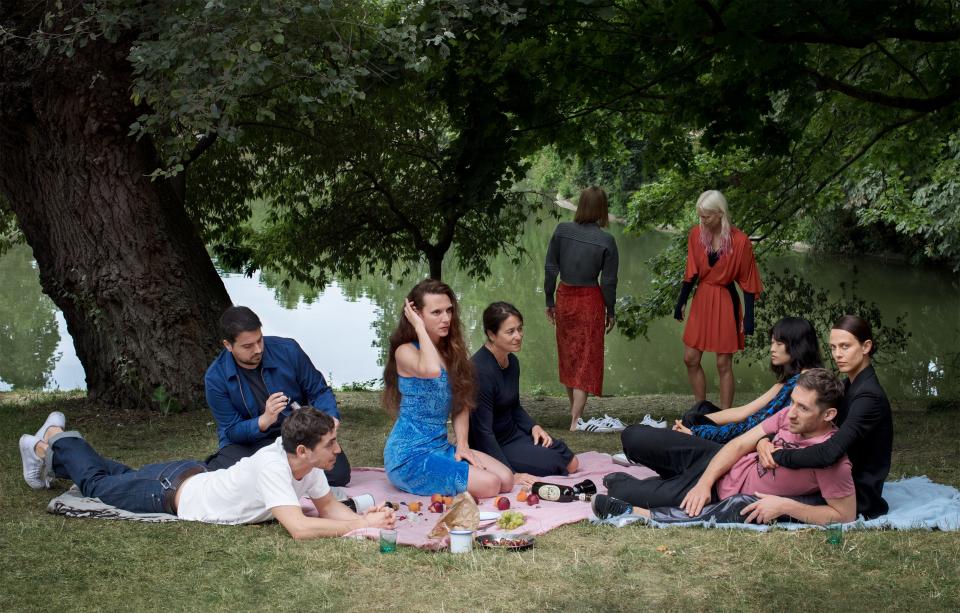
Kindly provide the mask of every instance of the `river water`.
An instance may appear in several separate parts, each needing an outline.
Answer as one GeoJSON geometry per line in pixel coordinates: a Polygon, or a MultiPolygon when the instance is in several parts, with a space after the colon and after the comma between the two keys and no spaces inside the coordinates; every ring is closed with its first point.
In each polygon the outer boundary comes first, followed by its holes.
{"type": "MultiPolygon", "coordinates": [[[[378,380],[382,374],[381,343],[396,323],[403,297],[419,276],[393,283],[380,276],[336,283],[319,292],[297,283],[286,283],[282,275],[267,270],[252,277],[220,272],[233,303],[249,306],[261,316],[266,334],[295,337],[334,386],[378,380]]],[[[856,262],[859,295],[882,306],[884,319],[903,314],[912,337],[907,347],[877,368],[889,394],[896,397],[959,396],[960,392],[960,280],[949,272],[880,261],[856,262]]],[[[41,291],[37,271],[29,248],[21,245],[0,258],[0,389],[84,389],[84,375],[60,312],[41,291]]],[[[542,262],[553,224],[528,224],[522,241],[529,254],[518,267],[503,255],[492,263],[492,275],[484,281],[473,280],[447,263],[443,277],[461,296],[463,318],[473,349],[482,343],[480,318],[483,308],[494,299],[512,301],[525,315],[526,334],[521,358],[523,390],[559,393],[554,332],[543,315],[542,262]]],[[[688,393],[681,343],[682,325],[668,318],[652,324],[648,339],[629,340],[615,331],[607,337],[604,394],[659,393],[688,393]]],[[[622,255],[618,294],[643,294],[651,277],[646,260],[667,244],[669,236],[655,232],[633,237],[613,228],[622,255]]],[[[852,275],[853,261],[791,253],[766,261],[762,271],[790,269],[817,286],[833,292],[852,275]]],[[[766,389],[772,382],[767,365],[741,360],[735,366],[739,400],[746,400],[746,393],[766,389]]],[[[711,355],[704,358],[712,397],[717,394],[711,355]]]]}

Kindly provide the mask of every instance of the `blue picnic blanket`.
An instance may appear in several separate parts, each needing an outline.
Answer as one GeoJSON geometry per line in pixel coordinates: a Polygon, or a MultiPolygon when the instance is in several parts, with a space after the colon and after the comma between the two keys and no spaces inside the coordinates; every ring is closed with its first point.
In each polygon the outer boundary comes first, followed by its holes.
{"type": "MultiPolygon", "coordinates": [[[[843,526],[844,530],[861,529],[889,529],[902,530],[915,529],[951,531],[960,530],[960,491],[953,487],[933,482],[926,475],[885,483],[882,496],[888,502],[889,510],[887,514],[870,520],[860,518],[843,526]]],[[[818,528],[823,526],[791,522],[776,523],[772,525],[737,523],[717,523],[713,521],[697,521],[663,524],[649,520],[649,525],[656,527],[687,527],[696,526],[714,528],[766,531],[776,528],[791,530],[818,528]]],[[[636,522],[640,518],[627,516],[604,519],[592,518],[592,523],[614,525],[620,527],[636,522]]]]}

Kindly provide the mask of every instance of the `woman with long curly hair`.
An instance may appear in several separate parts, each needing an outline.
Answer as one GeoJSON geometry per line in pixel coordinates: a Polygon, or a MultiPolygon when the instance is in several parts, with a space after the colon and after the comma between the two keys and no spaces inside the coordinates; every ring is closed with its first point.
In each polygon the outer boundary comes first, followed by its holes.
{"type": "Polygon", "coordinates": [[[450,287],[438,280],[426,279],[415,286],[406,298],[401,319],[390,337],[388,360],[384,372],[384,405],[391,413],[399,415],[384,448],[384,463],[388,478],[398,489],[420,495],[437,493],[449,495],[467,491],[476,498],[490,497],[513,488],[513,474],[510,469],[487,454],[470,449],[468,441],[470,413],[475,403],[473,370],[462,331],[456,296],[450,287]],[[448,440],[446,423],[448,416],[452,419],[457,444],[452,445],[448,440]]]}

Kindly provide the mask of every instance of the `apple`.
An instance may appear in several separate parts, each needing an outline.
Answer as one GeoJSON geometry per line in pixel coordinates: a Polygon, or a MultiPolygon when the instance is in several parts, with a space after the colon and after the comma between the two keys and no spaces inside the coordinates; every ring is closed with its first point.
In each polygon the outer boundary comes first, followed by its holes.
{"type": "Polygon", "coordinates": [[[496,508],[501,511],[504,511],[510,508],[510,499],[504,496],[500,496],[495,500],[496,508]]]}
{"type": "Polygon", "coordinates": [[[438,502],[442,504],[443,502],[443,495],[438,493],[436,493],[431,496],[431,503],[436,503],[438,502]]]}
{"type": "Polygon", "coordinates": [[[527,505],[532,506],[538,504],[540,501],[539,497],[535,494],[531,494],[527,497],[526,501],[527,505]]]}

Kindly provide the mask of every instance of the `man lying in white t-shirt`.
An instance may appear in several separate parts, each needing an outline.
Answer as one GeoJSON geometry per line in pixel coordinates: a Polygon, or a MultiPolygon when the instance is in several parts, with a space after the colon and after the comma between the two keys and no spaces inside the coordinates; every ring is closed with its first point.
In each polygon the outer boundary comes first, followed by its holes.
{"type": "Polygon", "coordinates": [[[144,513],[172,513],[185,520],[224,524],[260,523],[275,517],[295,539],[335,536],[363,527],[394,528],[393,509],[375,506],[360,516],[335,499],[323,471],[332,468],[340,451],[335,422],[330,416],[311,407],[305,407],[296,411],[283,422],[280,439],[228,468],[209,472],[201,462],[186,460],[147,465],[137,471],[102,457],[76,432],[64,432],[65,418],[61,412],[53,412],[35,435],[22,435],[20,445],[25,481],[35,489],[49,487],[53,476],[72,479],[84,496],[98,498],[105,503],[133,512],[144,513]],[[310,497],[320,517],[308,517],[302,512],[300,497],[310,497]]]}

